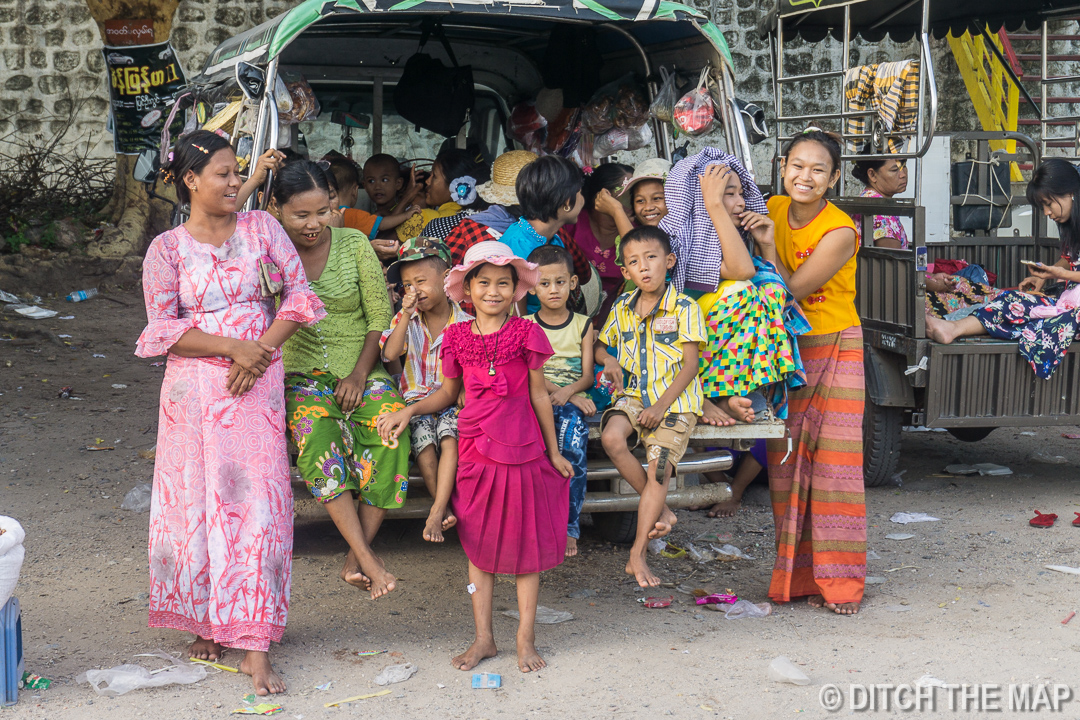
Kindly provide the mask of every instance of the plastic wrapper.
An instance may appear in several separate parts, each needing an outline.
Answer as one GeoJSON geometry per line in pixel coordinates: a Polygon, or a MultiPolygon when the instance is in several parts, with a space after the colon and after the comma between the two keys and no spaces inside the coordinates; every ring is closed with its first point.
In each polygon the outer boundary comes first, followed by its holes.
{"type": "Polygon", "coordinates": [[[125,664],[102,670],[89,670],[75,677],[77,683],[89,682],[99,696],[116,697],[137,689],[157,687],[173,684],[191,684],[205,678],[207,674],[206,668],[199,664],[184,662],[161,651],[146,655],[170,661],[171,665],[155,671],[151,671],[139,665],[125,664]]]}
{"type": "Polygon", "coordinates": [[[739,599],[728,608],[725,613],[725,619],[759,618],[766,617],[771,614],[772,609],[770,604],[766,602],[765,603],[755,604],[743,599],[739,599]]]}
{"type": "Polygon", "coordinates": [[[547,127],[548,122],[537,109],[535,101],[524,101],[514,106],[507,123],[507,129],[510,135],[525,145],[525,138],[547,127]]]}
{"type": "Polygon", "coordinates": [[[25,554],[24,544],[25,533],[19,522],[12,518],[5,516],[0,516],[0,608],[6,603],[13,593],[18,581],[25,554]]]}
{"type": "Polygon", "coordinates": [[[673,109],[678,99],[676,82],[674,73],[668,73],[666,69],[661,66],[660,73],[662,80],[661,85],[650,107],[650,115],[663,122],[673,122],[673,109]]]}
{"type": "Polygon", "coordinates": [[[285,74],[284,82],[292,101],[292,108],[287,112],[279,114],[279,123],[286,125],[293,125],[301,122],[313,120],[317,118],[321,110],[319,103],[311,87],[302,75],[285,74]]]}
{"type": "Polygon", "coordinates": [[[274,92],[274,99],[278,109],[279,115],[291,112],[293,108],[293,101],[292,96],[281,75],[279,74],[275,77],[274,92]]]}
{"type": "Polygon", "coordinates": [[[149,511],[151,502],[152,490],[152,486],[148,483],[144,483],[136,486],[126,494],[120,508],[138,513],[143,513],[149,511]]]}
{"type": "Polygon", "coordinates": [[[619,151],[632,151],[648,146],[653,140],[654,136],[651,128],[647,122],[640,127],[627,129],[614,128],[600,136],[596,137],[591,151],[594,158],[602,158],[613,154],[619,151]]]}
{"type": "Polygon", "coordinates": [[[597,135],[602,134],[613,128],[627,129],[639,127],[645,123],[649,115],[649,109],[645,95],[634,79],[633,74],[627,74],[618,80],[601,87],[586,104],[582,109],[582,124],[585,129],[597,135]]]}
{"type": "Polygon", "coordinates": [[[553,122],[548,123],[548,138],[544,143],[544,151],[562,155],[565,159],[578,145],[578,140],[581,134],[581,126],[580,111],[570,108],[564,108],[553,122]]]}
{"type": "Polygon", "coordinates": [[[706,86],[708,67],[702,71],[697,87],[684,95],[676,104],[673,111],[673,120],[675,125],[680,131],[692,136],[704,135],[713,129],[715,122],[715,114],[713,100],[706,86]]]}
{"type": "Polygon", "coordinates": [[[409,679],[418,671],[418,667],[411,663],[386,666],[374,679],[375,683],[381,686],[391,684],[403,682],[409,679]]]}

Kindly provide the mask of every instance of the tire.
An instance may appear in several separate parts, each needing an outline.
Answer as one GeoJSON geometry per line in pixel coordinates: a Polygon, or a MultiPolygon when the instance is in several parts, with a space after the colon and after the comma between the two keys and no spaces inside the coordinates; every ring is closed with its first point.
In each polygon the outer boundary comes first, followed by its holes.
{"type": "Polygon", "coordinates": [[[605,541],[617,544],[631,544],[635,538],[637,522],[637,511],[618,511],[614,512],[592,513],[594,527],[605,541]]]}
{"type": "Polygon", "coordinates": [[[957,439],[964,442],[976,442],[982,440],[988,436],[995,428],[949,428],[947,432],[957,439]]]}
{"type": "Polygon", "coordinates": [[[878,406],[867,396],[865,405],[863,429],[864,435],[864,483],[866,487],[878,487],[888,484],[896,471],[900,453],[902,421],[902,408],[878,406]]]}

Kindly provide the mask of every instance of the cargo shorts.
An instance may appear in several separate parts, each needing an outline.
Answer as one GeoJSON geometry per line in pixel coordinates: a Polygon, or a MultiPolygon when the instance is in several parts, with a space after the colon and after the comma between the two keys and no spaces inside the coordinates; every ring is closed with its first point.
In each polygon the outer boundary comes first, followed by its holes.
{"type": "Polygon", "coordinates": [[[601,419],[601,432],[613,414],[622,414],[627,417],[634,431],[629,440],[629,446],[632,451],[639,443],[645,447],[647,460],[651,462],[658,459],[662,449],[669,449],[668,461],[674,465],[678,463],[686,452],[691,432],[697,423],[697,416],[691,413],[668,413],[656,428],[650,429],[641,426],[638,417],[645,408],[638,398],[624,396],[616,400],[615,404],[604,412],[601,419]]]}

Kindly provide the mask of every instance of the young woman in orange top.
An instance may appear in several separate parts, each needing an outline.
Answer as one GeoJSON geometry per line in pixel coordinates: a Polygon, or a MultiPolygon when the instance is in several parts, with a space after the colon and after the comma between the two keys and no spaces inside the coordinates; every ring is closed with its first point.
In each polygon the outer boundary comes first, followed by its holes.
{"type": "Polygon", "coordinates": [[[791,394],[787,426],[794,445],[789,458],[787,440],[770,440],[768,446],[769,473],[778,551],[769,592],[771,598],[781,603],[805,595],[812,607],[825,607],[839,614],[857,614],[863,596],[865,575],[866,524],[864,494],[862,425],[864,406],[863,335],[854,301],[857,242],[853,220],[823,197],[840,176],[840,144],[831,136],[813,127],[794,138],[786,149],[780,170],[786,195],[768,200],[769,217],[743,212],[742,225],[748,230],[768,223],[774,224],[775,245],[759,247],[764,258],[777,266],[810,322],[813,331],[797,338],[809,385],[791,394]]]}

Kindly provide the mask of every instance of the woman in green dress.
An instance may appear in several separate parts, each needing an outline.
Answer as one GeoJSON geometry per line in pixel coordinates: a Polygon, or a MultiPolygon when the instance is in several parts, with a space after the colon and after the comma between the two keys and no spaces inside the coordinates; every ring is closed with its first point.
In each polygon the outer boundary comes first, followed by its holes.
{"type": "Polygon", "coordinates": [[[366,236],[354,229],[328,227],[332,214],[328,181],[318,164],[297,160],[283,167],[276,177],[270,208],[295,246],[312,289],[324,303],[328,317],[294,334],[284,346],[286,416],[290,433],[300,452],[296,464],[314,497],[322,503],[351,548],[340,576],[347,582],[370,591],[373,600],[395,590],[396,581],[370,547],[388,509],[402,506],[407,492],[410,442],[406,438],[384,444],[375,429],[376,417],[405,407],[396,386],[380,362],[380,333],[389,327],[392,313],[380,263],[366,236]],[[359,507],[354,509],[354,496],[359,496],[359,507]]]}

